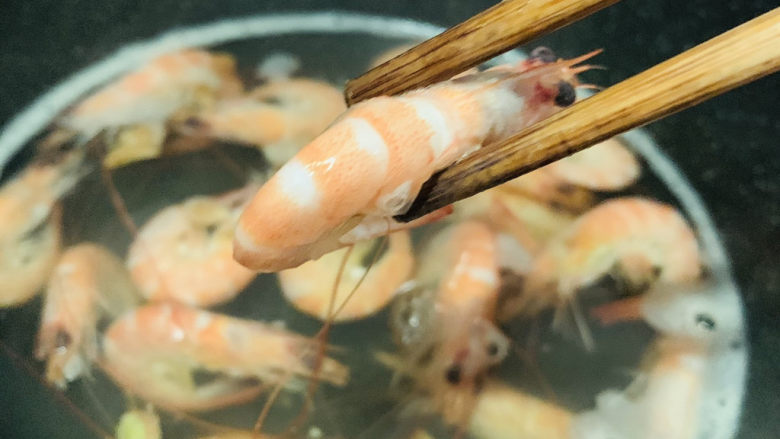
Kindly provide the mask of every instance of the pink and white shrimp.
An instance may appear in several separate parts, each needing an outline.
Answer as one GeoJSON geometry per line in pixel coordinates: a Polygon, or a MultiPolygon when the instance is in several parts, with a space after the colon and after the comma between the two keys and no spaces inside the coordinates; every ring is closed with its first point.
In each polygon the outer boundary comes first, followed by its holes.
{"type": "MultiPolygon", "coordinates": [[[[433,321],[423,322],[425,333],[412,338],[400,338],[413,343],[405,347],[406,353],[401,371],[411,376],[423,392],[429,396],[431,404],[448,422],[464,426],[473,407],[475,395],[489,367],[501,361],[507,354],[509,341],[493,323],[499,285],[498,258],[495,234],[484,224],[477,222],[467,222],[457,226],[451,231],[447,255],[448,265],[433,299],[433,310],[428,316],[433,321]]],[[[419,316],[401,312],[402,319],[394,323],[402,325],[393,329],[403,331],[406,324],[420,327],[419,316]]]]}
{"type": "Polygon", "coordinates": [[[271,163],[278,167],[297,153],[300,148],[321,133],[346,109],[342,93],[334,87],[324,82],[308,79],[291,79],[273,81],[254,90],[244,97],[220,101],[215,107],[187,120],[183,129],[197,135],[249,144],[261,148],[271,163]]]}
{"type": "Polygon", "coordinates": [[[640,197],[628,197],[609,200],[599,205],[576,220],[569,228],[549,242],[536,259],[526,279],[521,299],[505,311],[512,313],[532,314],[547,306],[568,303],[578,290],[593,283],[617,267],[621,276],[634,284],[641,284],[656,280],[669,283],[682,283],[697,279],[701,272],[701,260],[697,242],[694,233],[675,208],[661,203],[640,197]]]}
{"type": "Polygon", "coordinates": [[[379,311],[391,300],[398,289],[411,275],[414,263],[411,240],[408,231],[404,230],[391,234],[386,252],[374,261],[371,255],[378,250],[375,241],[359,242],[350,249],[343,249],[329,253],[314,261],[309,261],[298,267],[281,271],[278,274],[283,293],[289,302],[297,309],[323,320],[327,319],[331,301],[333,301],[334,322],[354,320],[364,318],[379,311]],[[334,285],[337,281],[339,286],[334,295],[334,285]],[[343,261],[344,269],[340,270],[343,261]]]}
{"type": "Polygon", "coordinates": [[[58,200],[78,182],[81,156],[71,154],[62,162],[55,164],[34,164],[0,188],[0,261],[0,308],[24,303],[40,291],[54,266],[61,250],[61,218],[58,200]]]}
{"type": "MultiPolygon", "coordinates": [[[[256,396],[260,389],[253,381],[270,384],[282,381],[288,386],[295,386],[296,380],[288,380],[288,376],[308,376],[312,374],[312,363],[317,350],[315,342],[305,337],[262,323],[208,312],[173,303],[142,306],[122,316],[107,329],[103,339],[104,357],[101,365],[117,383],[127,391],[161,407],[189,411],[206,410],[243,402],[256,396]],[[213,379],[207,382],[198,382],[195,375],[200,372],[213,374],[213,379]]],[[[326,356],[322,361],[318,377],[337,385],[345,385],[348,375],[348,368],[326,356]]]]}
{"type": "Polygon", "coordinates": [[[709,280],[682,284],[657,284],[642,295],[615,301],[592,309],[591,314],[606,325],[624,321],[642,319],[662,334],[705,344],[709,346],[728,344],[742,337],[742,322],[741,307],[736,296],[722,291],[709,280]]]}
{"type": "Polygon", "coordinates": [[[469,431],[472,436],[478,439],[570,439],[570,430],[574,416],[571,412],[561,407],[495,381],[488,381],[480,391],[471,419],[469,431]]]}
{"type": "Polygon", "coordinates": [[[578,415],[572,425],[572,439],[691,439],[699,437],[700,410],[702,402],[702,389],[708,358],[706,349],[700,344],[674,338],[664,338],[655,343],[648,354],[649,366],[624,391],[610,390],[601,393],[597,398],[597,406],[595,410],[578,415]]]}
{"type": "Polygon", "coordinates": [[[241,209],[257,187],[251,182],[247,187],[218,196],[197,196],[178,204],[166,207],[147,222],[139,231],[128,252],[127,265],[135,282],[144,296],[153,301],[170,300],[197,306],[209,306],[229,300],[235,296],[257,275],[232,259],[233,234],[241,209]]]}
{"type": "Polygon", "coordinates": [[[391,219],[394,215],[405,212],[423,184],[431,175],[485,144],[506,137],[574,102],[575,74],[589,67],[572,67],[593,54],[571,60],[543,64],[537,60],[521,63],[517,66],[468,75],[393,97],[377,97],[358,104],[351,108],[321,135],[307,145],[260,189],[241,217],[236,234],[234,257],[243,264],[258,271],[275,271],[293,267],[340,247],[440,218],[450,210],[439,210],[410,223],[400,224],[391,219]]]}
{"type": "Polygon", "coordinates": [[[103,88],[76,105],[60,122],[63,127],[78,134],[87,140],[103,130],[138,124],[164,122],[178,111],[198,106],[202,99],[212,100],[216,97],[236,95],[243,87],[237,77],[234,60],[228,55],[212,54],[203,50],[187,49],[160,56],[103,88]]]}
{"type": "Polygon", "coordinates": [[[629,150],[617,138],[611,138],[572,155],[552,163],[545,167],[554,176],[572,185],[598,191],[614,191],[624,189],[635,182],[641,174],[641,166],[633,153],[629,150]]]}
{"type": "Polygon", "coordinates": [[[97,325],[102,318],[114,318],[138,304],[139,296],[122,262],[108,250],[98,245],[85,243],[69,248],[62,254],[49,280],[46,292],[36,350],[36,357],[46,361],[46,379],[62,388],[69,382],[88,372],[90,365],[98,354],[97,325]]]}

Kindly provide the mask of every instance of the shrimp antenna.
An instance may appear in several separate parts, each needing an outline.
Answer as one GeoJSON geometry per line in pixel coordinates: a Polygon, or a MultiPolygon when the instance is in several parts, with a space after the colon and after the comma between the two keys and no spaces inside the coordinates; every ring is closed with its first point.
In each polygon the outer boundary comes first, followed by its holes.
{"type": "MultiPolygon", "coordinates": [[[[312,372],[309,382],[301,411],[297,417],[291,422],[287,429],[289,431],[295,431],[301,426],[308,414],[312,403],[311,398],[317,388],[317,384],[322,365],[322,361],[326,348],[326,342],[333,319],[337,292],[341,280],[349,257],[353,251],[354,245],[350,245],[342,258],[334,283],[326,314],[327,318],[322,327],[315,336],[314,339],[321,342],[317,344],[317,349],[316,356],[313,363],[312,372]]],[[[257,419],[253,428],[253,435],[259,434],[272,406],[278,397],[285,383],[292,378],[292,371],[288,370],[280,379],[266,401],[257,419]]],[[[305,349],[303,355],[306,356],[310,353],[308,349],[305,349]]]]}

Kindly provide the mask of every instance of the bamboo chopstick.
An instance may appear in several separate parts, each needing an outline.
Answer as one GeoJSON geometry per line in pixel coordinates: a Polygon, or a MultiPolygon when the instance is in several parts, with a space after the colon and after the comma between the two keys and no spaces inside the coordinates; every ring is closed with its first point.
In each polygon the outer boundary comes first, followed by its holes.
{"type": "Polygon", "coordinates": [[[348,82],[345,91],[346,102],[351,105],[365,99],[382,95],[392,95],[447,79],[523,43],[562,27],[614,3],[620,0],[504,0],[493,7],[424,42],[393,59],[348,82]]]}
{"type": "Polygon", "coordinates": [[[756,18],[559,112],[504,141],[486,146],[459,162],[435,175],[426,182],[409,210],[395,219],[408,221],[439,208],[480,192],[583,149],[605,139],[684,109],[746,83],[780,70],[780,7],[756,18]]]}

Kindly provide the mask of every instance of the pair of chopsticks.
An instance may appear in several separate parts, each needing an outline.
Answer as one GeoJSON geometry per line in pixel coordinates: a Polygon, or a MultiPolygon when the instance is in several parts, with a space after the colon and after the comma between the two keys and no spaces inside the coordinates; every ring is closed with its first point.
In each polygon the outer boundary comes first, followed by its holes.
{"type": "MultiPolygon", "coordinates": [[[[437,209],[495,186],[621,133],[664,117],[774,72],[780,70],[780,8],[776,8],[739,26],[573,105],[503,141],[487,145],[429,179],[407,212],[395,217],[401,221],[409,221],[437,209]]],[[[450,78],[520,44],[564,26],[618,1],[616,0],[505,0],[500,3],[347,83],[345,94],[349,105],[371,97],[397,94],[450,78]]]]}

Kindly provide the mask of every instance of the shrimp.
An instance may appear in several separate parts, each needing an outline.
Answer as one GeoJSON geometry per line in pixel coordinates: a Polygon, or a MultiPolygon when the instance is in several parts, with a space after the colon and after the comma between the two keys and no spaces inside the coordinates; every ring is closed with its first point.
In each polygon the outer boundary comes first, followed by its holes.
{"type": "Polygon", "coordinates": [[[645,362],[651,364],[623,391],[609,390],[601,393],[597,398],[597,406],[595,410],[578,415],[572,425],[572,438],[577,439],[658,439],[692,439],[698,436],[703,379],[708,359],[707,351],[702,345],[671,337],[661,339],[651,348],[645,362]]]}
{"type": "Polygon", "coordinates": [[[103,316],[113,319],[137,305],[139,295],[122,262],[108,250],[95,244],[83,243],[67,249],[60,258],[48,283],[42,314],[36,354],[39,359],[47,360],[46,373],[47,380],[62,388],[69,382],[86,373],[91,363],[97,356],[97,325],[103,316]]]}
{"type": "MultiPolygon", "coordinates": [[[[435,295],[433,321],[427,324],[427,333],[414,338],[415,343],[405,347],[409,358],[404,361],[407,374],[411,376],[421,389],[430,396],[432,404],[448,422],[461,425],[467,420],[474,402],[474,398],[489,367],[501,361],[507,354],[509,341],[493,324],[499,284],[498,259],[495,234],[485,225],[475,221],[458,225],[450,232],[449,263],[435,295]]],[[[409,319],[400,323],[412,323],[410,314],[409,319]]]]}
{"type": "MultiPolygon", "coordinates": [[[[312,367],[307,360],[314,356],[317,347],[309,339],[263,323],[208,312],[173,303],[162,303],[142,306],[122,316],[107,329],[103,341],[104,355],[102,366],[117,383],[129,392],[167,409],[190,411],[206,410],[246,401],[256,396],[261,388],[250,385],[254,379],[265,383],[284,382],[286,386],[293,386],[296,382],[287,379],[287,373],[306,376],[312,374],[312,367]],[[198,376],[204,372],[212,374],[213,379],[205,383],[199,383],[198,376]]],[[[348,368],[327,357],[323,359],[319,376],[327,381],[340,386],[345,385],[348,375],[348,368]]]]}
{"type": "Polygon", "coordinates": [[[363,318],[375,313],[387,304],[401,285],[411,274],[414,262],[411,241],[408,231],[400,231],[389,236],[389,249],[371,265],[372,250],[377,251],[373,241],[357,243],[352,250],[344,249],[327,254],[315,261],[310,261],[298,267],[277,273],[285,297],[299,310],[321,319],[326,319],[331,300],[335,300],[335,314],[332,321],[345,321],[363,318]],[[339,272],[339,268],[347,250],[349,254],[342,276],[339,280],[335,299],[331,298],[333,292],[328,278],[335,278],[339,272]],[[345,301],[351,293],[355,295],[349,301],[345,301]]]}
{"type": "Polygon", "coordinates": [[[570,439],[569,432],[574,416],[570,411],[512,388],[504,384],[493,381],[488,381],[480,393],[471,418],[470,429],[471,435],[478,439],[512,439],[516,438],[531,439],[570,439]]]}
{"type": "Polygon", "coordinates": [[[169,206],[159,212],[142,227],[128,250],[127,264],[133,279],[145,297],[151,300],[171,300],[195,306],[209,306],[227,301],[234,297],[256,276],[254,272],[240,265],[232,259],[231,248],[234,230],[240,210],[255,189],[254,182],[244,188],[218,196],[197,196],[175,205],[169,206]]]}
{"type": "Polygon", "coordinates": [[[61,214],[57,201],[79,181],[81,169],[81,155],[71,153],[62,162],[54,164],[34,164],[0,188],[0,281],[0,308],[21,304],[33,297],[42,287],[52,270],[61,250],[61,214]]]}
{"type": "Polygon", "coordinates": [[[670,283],[681,283],[697,279],[701,271],[701,260],[697,242],[692,230],[673,207],[640,197],[627,197],[606,201],[580,217],[568,228],[548,243],[536,258],[526,279],[522,295],[506,304],[502,318],[508,318],[518,313],[527,315],[536,313],[546,306],[569,304],[578,290],[591,284],[617,267],[621,276],[636,285],[654,281],[670,283]]]}
{"type": "Polygon", "coordinates": [[[658,284],[642,295],[620,300],[591,309],[591,314],[600,320],[602,324],[613,324],[617,322],[639,319],[643,319],[652,327],[663,334],[706,344],[708,346],[729,344],[741,337],[741,308],[736,297],[718,290],[717,285],[707,281],[700,281],[691,283],[671,285],[667,284],[658,284]]]}
{"type": "Polygon", "coordinates": [[[87,139],[106,129],[138,124],[166,121],[178,111],[200,106],[204,99],[235,95],[243,89],[235,71],[235,62],[229,55],[213,54],[201,50],[187,49],[160,56],[133,72],[108,85],[79,103],[60,121],[61,125],[87,139]]]}
{"type": "Polygon", "coordinates": [[[221,101],[215,107],[187,120],[183,129],[196,135],[250,144],[262,148],[271,163],[278,167],[294,155],[300,148],[319,134],[340,114],[346,109],[341,91],[328,84],[320,81],[305,79],[290,79],[273,81],[254,90],[248,96],[221,101]]]}
{"type": "Polygon", "coordinates": [[[623,189],[632,184],[637,180],[641,172],[641,167],[635,156],[616,138],[611,138],[581,151],[552,163],[546,166],[552,175],[572,185],[599,191],[614,191],[623,189]]]}
{"type": "Polygon", "coordinates": [[[402,96],[373,98],[352,107],[322,134],[307,145],[260,189],[241,216],[236,233],[234,256],[243,265],[259,271],[276,271],[294,267],[343,246],[438,219],[451,211],[451,207],[434,212],[408,224],[396,223],[391,217],[406,211],[422,185],[432,174],[486,144],[506,137],[572,103],[575,97],[576,74],[590,67],[572,67],[595,53],[571,60],[548,63],[529,68],[527,63],[505,69],[472,74],[406,93],[402,96]]]}

